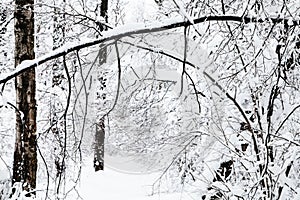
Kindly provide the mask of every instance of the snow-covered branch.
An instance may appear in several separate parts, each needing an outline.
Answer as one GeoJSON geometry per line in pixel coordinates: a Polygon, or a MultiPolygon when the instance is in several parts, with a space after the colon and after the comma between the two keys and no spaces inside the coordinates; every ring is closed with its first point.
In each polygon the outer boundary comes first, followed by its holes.
{"type": "Polygon", "coordinates": [[[53,59],[66,55],[71,52],[76,51],[99,44],[113,40],[117,40],[127,36],[129,36],[137,34],[152,33],[170,29],[192,25],[210,21],[229,21],[243,23],[265,23],[263,22],[280,23],[282,22],[290,26],[295,26],[300,24],[300,20],[287,19],[281,18],[259,18],[251,17],[229,16],[207,16],[205,17],[201,17],[193,20],[193,22],[187,21],[174,21],[174,20],[163,22],[165,23],[159,22],[147,25],[143,24],[132,24],[124,26],[117,27],[113,29],[108,31],[104,34],[102,38],[96,40],[86,41],[82,43],[77,43],[67,44],[64,46],[48,53],[40,57],[33,60],[27,60],[22,62],[14,71],[0,75],[0,83],[5,83],[9,80],[29,69],[35,67],[53,59]]]}

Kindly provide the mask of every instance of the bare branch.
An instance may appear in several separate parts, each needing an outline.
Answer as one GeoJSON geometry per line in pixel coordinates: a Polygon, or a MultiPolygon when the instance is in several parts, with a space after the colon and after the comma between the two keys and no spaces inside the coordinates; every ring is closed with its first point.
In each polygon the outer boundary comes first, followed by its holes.
{"type": "Polygon", "coordinates": [[[116,105],[119,97],[119,94],[121,82],[121,63],[119,51],[117,44],[117,40],[115,43],[115,48],[117,56],[118,72],[118,77],[117,92],[115,100],[112,107],[110,109],[104,116],[108,116],[110,113],[111,112],[112,112],[116,105]]]}
{"type": "Polygon", "coordinates": [[[282,127],[284,124],[293,113],[299,108],[300,108],[300,105],[299,105],[295,107],[288,115],[279,126],[274,134],[275,135],[277,135],[279,131],[282,127]]]}

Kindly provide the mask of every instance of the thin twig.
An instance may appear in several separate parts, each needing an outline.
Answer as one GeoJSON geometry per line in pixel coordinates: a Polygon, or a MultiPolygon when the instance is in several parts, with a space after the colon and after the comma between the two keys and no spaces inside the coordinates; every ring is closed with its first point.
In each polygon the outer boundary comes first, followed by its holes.
{"type": "Polygon", "coordinates": [[[108,116],[110,113],[111,112],[112,112],[116,105],[118,100],[119,96],[121,81],[121,63],[120,56],[117,44],[117,41],[115,41],[115,48],[117,56],[118,72],[118,81],[117,88],[116,97],[112,107],[110,109],[104,116],[108,116]]]}

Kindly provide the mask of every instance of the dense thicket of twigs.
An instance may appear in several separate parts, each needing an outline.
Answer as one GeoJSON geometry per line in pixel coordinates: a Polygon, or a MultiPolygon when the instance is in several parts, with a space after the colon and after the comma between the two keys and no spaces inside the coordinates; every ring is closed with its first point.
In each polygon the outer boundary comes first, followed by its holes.
{"type": "MultiPolygon", "coordinates": [[[[300,57],[299,4],[297,0],[283,1],[235,1],[161,0],[151,5],[156,9],[146,10],[147,3],[138,3],[132,8],[133,3],[119,0],[110,0],[108,24],[100,15],[99,4],[92,1],[60,1],[36,1],[36,57],[49,53],[47,57],[27,66],[37,68],[38,133],[39,173],[41,196],[47,198],[81,196],[77,191],[82,161],[93,152],[92,144],[96,128],[95,122],[105,116],[107,152],[111,155],[136,155],[136,162],[143,163],[144,170],[162,170],[161,175],[154,184],[154,192],[158,192],[170,184],[169,189],[188,193],[196,199],[296,199],[300,197],[299,174],[300,165],[299,152],[300,139],[299,134],[299,78],[300,57]],[[132,22],[145,23],[143,27],[127,26],[114,33],[116,27],[132,22]],[[108,58],[107,64],[102,64],[99,50],[104,44],[108,58]],[[180,76],[169,79],[162,75],[167,71],[180,76]],[[128,10],[137,11],[135,16],[129,16],[128,10]],[[103,27],[107,28],[109,35],[102,34],[103,27]],[[168,152],[169,159],[165,159],[164,152],[168,152]],[[178,38],[169,42],[166,38],[178,38]]],[[[13,37],[13,8],[8,0],[0,3],[0,47],[1,99],[6,99],[1,102],[0,135],[3,139],[0,143],[0,163],[6,165],[7,171],[11,170],[13,140],[14,136],[14,102],[14,85],[11,79],[19,72],[13,70],[13,44],[9,38],[13,37]]],[[[7,184],[0,183],[0,200],[7,191],[7,184]]]]}

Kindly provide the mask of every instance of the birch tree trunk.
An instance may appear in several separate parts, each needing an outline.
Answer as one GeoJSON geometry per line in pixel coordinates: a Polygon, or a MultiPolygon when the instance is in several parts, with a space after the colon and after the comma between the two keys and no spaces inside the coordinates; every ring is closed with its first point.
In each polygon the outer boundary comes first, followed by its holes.
{"type": "MultiPolygon", "coordinates": [[[[35,88],[35,69],[33,68],[17,76],[15,81],[16,91],[16,106],[17,110],[16,115],[16,136],[13,167],[13,184],[19,182],[22,184],[22,189],[28,191],[36,188],[37,155],[36,126],[36,111],[35,88]]],[[[15,10],[14,14],[15,18],[15,25],[14,29],[15,35],[15,66],[18,66],[22,61],[34,59],[34,0],[15,0],[15,10]]]]}

